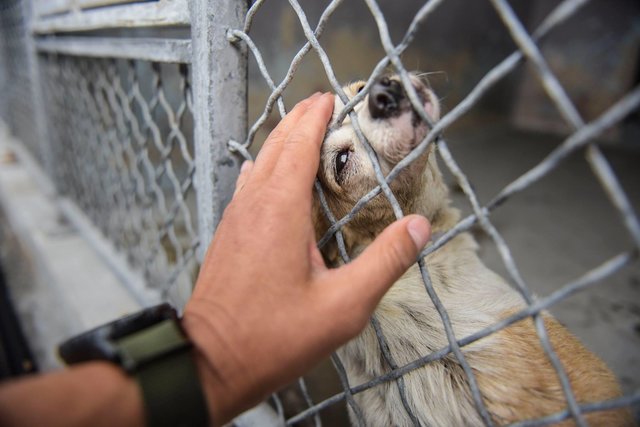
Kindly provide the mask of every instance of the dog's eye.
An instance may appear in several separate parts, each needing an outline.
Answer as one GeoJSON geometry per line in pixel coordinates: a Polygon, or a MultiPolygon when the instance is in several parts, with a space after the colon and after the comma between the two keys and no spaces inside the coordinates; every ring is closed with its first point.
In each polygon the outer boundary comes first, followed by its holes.
{"type": "Polygon", "coordinates": [[[336,181],[340,181],[341,174],[348,162],[351,152],[348,148],[344,150],[340,151],[336,157],[335,162],[335,171],[336,181]]]}
{"type": "Polygon", "coordinates": [[[361,84],[357,89],[357,93],[359,93],[364,89],[365,85],[366,84],[361,84]]]}

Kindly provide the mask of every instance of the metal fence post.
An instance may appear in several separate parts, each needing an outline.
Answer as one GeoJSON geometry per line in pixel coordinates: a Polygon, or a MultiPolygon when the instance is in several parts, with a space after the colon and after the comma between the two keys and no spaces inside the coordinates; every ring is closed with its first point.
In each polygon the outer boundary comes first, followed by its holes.
{"type": "MultiPolygon", "coordinates": [[[[45,112],[45,103],[43,95],[43,86],[42,73],[40,69],[40,62],[34,39],[33,28],[37,19],[36,14],[36,6],[33,0],[22,2],[23,12],[27,32],[26,41],[26,51],[29,78],[32,84],[31,89],[31,95],[33,106],[33,111],[35,118],[36,133],[38,141],[38,155],[42,164],[41,164],[47,175],[53,180],[55,176],[53,153],[48,130],[48,118],[45,112]]],[[[54,184],[49,185],[48,191],[54,191],[54,184]]]]}
{"type": "Polygon", "coordinates": [[[190,4],[193,58],[192,63],[195,156],[196,168],[195,178],[200,245],[197,258],[202,259],[225,207],[232,196],[241,160],[230,154],[226,146],[229,140],[244,140],[247,126],[247,58],[246,49],[232,45],[226,37],[227,29],[242,27],[247,5],[245,0],[226,1],[222,0],[192,0],[190,4]]]}

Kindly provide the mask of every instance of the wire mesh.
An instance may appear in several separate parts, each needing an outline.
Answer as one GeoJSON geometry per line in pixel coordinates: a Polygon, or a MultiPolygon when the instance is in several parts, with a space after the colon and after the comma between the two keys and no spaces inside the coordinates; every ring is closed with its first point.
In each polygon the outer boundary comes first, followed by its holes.
{"type": "Polygon", "coordinates": [[[565,370],[549,339],[541,312],[574,294],[596,284],[637,259],[640,246],[639,233],[640,222],[609,163],[593,140],[640,106],[640,88],[635,88],[592,122],[585,123],[548,65],[537,44],[550,31],[572,17],[586,4],[587,0],[565,0],[558,5],[531,35],[527,31],[506,0],[489,0],[519,49],[488,72],[462,101],[436,123],[432,123],[418,97],[400,57],[412,41],[419,29],[444,0],[429,0],[419,10],[399,44],[392,43],[385,17],[375,0],[364,0],[375,21],[386,56],[375,67],[362,90],[351,99],[346,96],[337,80],[329,58],[318,40],[332,15],[343,1],[334,0],[326,7],[314,30],[310,25],[300,4],[295,0],[288,0],[308,41],[295,55],[282,81],[274,81],[259,49],[251,36],[251,27],[265,0],[256,0],[248,11],[243,29],[230,29],[227,34],[230,43],[245,43],[257,63],[261,74],[271,91],[262,114],[251,127],[245,141],[229,141],[229,148],[247,158],[255,137],[276,105],[281,116],[286,113],[282,94],[290,83],[303,58],[312,50],[317,54],[333,90],[346,106],[333,125],[338,126],[348,116],[360,142],[367,150],[375,172],[378,185],[356,203],[346,216],[336,219],[327,204],[320,185],[316,182],[316,190],[330,226],[318,244],[321,248],[334,238],[345,263],[350,260],[340,229],[348,223],[373,199],[382,193],[389,201],[398,219],[404,215],[389,185],[401,172],[435,144],[442,160],[456,180],[471,204],[473,213],[440,236],[421,253],[418,262],[427,295],[439,313],[448,342],[447,346],[401,366],[396,363],[384,331],[374,314],[371,324],[379,343],[381,353],[389,368],[387,373],[362,384],[350,384],[340,357],[335,353],[332,358],[343,388],[342,392],[315,404],[305,395],[309,407],[286,421],[287,425],[293,425],[316,415],[329,406],[344,400],[352,411],[352,420],[361,426],[366,422],[354,396],[372,388],[385,386],[383,393],[393,392],[387,385],[394,382],[407,415],[407,425],[421,425],[418,415],[408,402],[403,377],[426,364],[445,359],[452,360],[462,368],[481,423],[490,426],[498,422],[489,411],[471,367],[465,357],[466,347],[525,318],[532,318],[541,345],[556,373],[566,401],[566,410],[540,419],[521,421],[515,425],[545,425],[571,418],[578,426],[586,425],[584,413],[640,403],[638,393],[611,401],[585,404],[578,404],[565,370]],[[564,158],[580,149],[584,149],[587,161],[619,214],[635,245],[544,298],[535,297],[521,275],[508,245],[490,219],[490,214],[515,194],[526,189],[561,165],[564,158]],[[505,187],[486,205],[482,206],[468,178],[459,166],[442,135],[442,131],[457,121],[478,103],[489,89],[512,72],[525,59],[533,64],[534,72],[561,116],[573,129],[573,133],[542,161],[505,187]],[[527,308],[473,334],[463,337],[455,336],[447,310],[433,287],[424,257],[437,251],[454,238],[477,224],[495,243],[513,285],[527,304],[527,308]],[[374,152],[360,128],[354,107],[367,96],[372,85],[389,66],[398,74],[414,109],[431,130],[419,145],[384,176],[374,152]]]}
{"type": "MultiPolygon", "coordinates": [[[[338,353],[331,357],[343,391],[314,404],[303,378],[298,384],[308,408],[285,419],[285,408],[276,394],[273,399],[284,422],[289,426],[312,419],[315,426],[323,424],[319,412],[343,400],[351,410],[355,424],[365,425],[365,418],[358,403],[358,395],[371,389],[398,396],[406,415],[407,425],[421,425],[420,416],[411,405],[405,380],[418,369],[430,363],[445,360],[461,368],[480,423],[491,426],[499,422],[491,415],[466,354],[470,345],[526,318],[533,319],[541,345],[557,373],[567,405],[565,410],[536,420],[523,420],[515,426],[539,426],[572,418],[577,425],[586,425],[584,413],[640,404],[640,392],[605,402],[579,404],[542,321],[541,312],[598,283],[637,260],[640,247],[640,222],[614,171],[594,140],[640,106],[640,88],[635,88],[598,117],[586,124],[547,62],[537,43],[551,31],[573,17],[589,0],[563,0],[530,35],[506,0],[489,0],[518,49],[489,71],[455,107],[435,123],[427,116],[401,59],[420,29],[446,0],[427,0],[415,15],[398,45],[392,42],[387,21],[376,0],[365,0],[378,31],[385,55],[372,70],[363,90],[350,100],[342,90],[330,59],[319,40],[342,0],[331,0],[313,29],[298,0],[288,0],[307,41],[293,58],[281,82],[274,80],[250,31],[266,0],[256,0],[247,12],[243,28],[227,28],[227,40],[233,45],[246,44],[271,92],[260,116],[248,131],[245,141],[227,141],[230,150],[248,158],[257,133],[264,128],[274,107],[282,117],[286,112],[283,95],[309,51],[317,55],[333,89],[346,106],[334,122],[335,127],[348,117],[372,163],[378,185],[358,201],[349,213],[337,219],[331,211],[318,182],[315,186],[330,227],[318,243],[321,248],[335,238],[342,260],[351,260],[341,230],[372,200],[381,195],[389,201],[397,218],[404,214],[389,184],[435,144],[440,157],[470,202],[473,212],[441,235],[422,251],[418,265],[428,299],[435,305],[448,344],[407,363],[399,358],[377,316],[372,317],[370,329],[378,343],[381,356],[388,369],[385,374],[354,385],[338,353]],[[602,263],[544,298],[535,297],[519,271],[509,246],[490,218],[492,213],[510,199],[561,166],[564,159],[579,150],[584,150],[585,158],[634,242],[634,246],[602,263]],[[513,72],[524,59],[530,63],[545,92],[573,133],[534,167],[504,187],[487,204],[481,204],[468,177],[457,162],[441,133],[479,104],[489,90],[513,72]],[[436,291],[423,258],[438,251],[457,236],[478,226],[494,241],[513,285],[527,303],[526,308],[470,335],[456,337],[447,308],[436,291]],[[385,176],[371,147],[360,127],[354,107],[365,99],[374,83],[390,66],[399,76],[416,113],[431,129],[424,139],[385,176]]],[[[39,61],[55,183],[59,193],[72,199],[152,286],[166,293],[174,286],[191,287],[197,271],[195,252],[198,245],[194,180],[193,117],[189,65],[41,53],[39,61]]],[[[27,51],[28,32],[25,23],[23,2],[12,0],[0,4],[0,40],[2,44],[1,89],[4,97],[0,114],[37,159],[43,160],[32,119],[34,112],[27,51]]]]}
{"type": "Polygon", "coordinates": [[[129,263],[143,274],[149,286],[161,291],[165,298],[172,286],[185,286],[189,289],[195,278],[197,267],[194,255],[199,242],[194,226],[196,220],[192,131],[193,127],[189,70],[186,64],[162,64],[137,60],[99,59],[52,54],[47,54],[40,57],[50,142],[54,160],[55,184],[59,193],[72,199],[119,251],[127,256],[129,263]]]}

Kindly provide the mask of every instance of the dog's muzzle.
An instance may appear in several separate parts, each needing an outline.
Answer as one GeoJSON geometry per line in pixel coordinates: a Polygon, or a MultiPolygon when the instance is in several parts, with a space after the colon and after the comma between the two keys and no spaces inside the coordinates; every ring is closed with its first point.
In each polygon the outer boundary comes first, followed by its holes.
{"type": "Polygon", "coordinates": [[[400,103],[405,97],[404,91],[401,85],[398,81],[390,79],[386,77],[382,77],[378,81],[374,83],[370,91],[368,103],[370,115],[374,119],[385,119],[396,116],[400,113],[400,103]]]}

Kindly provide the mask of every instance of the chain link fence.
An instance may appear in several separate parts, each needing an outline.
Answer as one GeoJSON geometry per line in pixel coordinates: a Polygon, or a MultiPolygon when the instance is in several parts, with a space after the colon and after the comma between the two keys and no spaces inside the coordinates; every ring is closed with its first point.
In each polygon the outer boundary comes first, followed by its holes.
{"type": "MultiPolygon", "coordinates": [[[[195,11],[209,3],[178,0],[143,2],[121,0],[43,1],[16,1],[3,2],[1,38],[3,51],[0,81],[3,89],[2,118],[35,159],[55,188],[61,210],[82,232],[144,306],[169,298],[180,305],[187,299],[197,275],[202,252],[231,193],[233,178],[237,172],[237,158],[211,153],[211,124],[218,125],[218,115],[212,100],[202,94],[220,92],[212,87],[211,76],[225,69],[207,70],[212,64],[207,57],[195,57],[192,47],[203,50],[208,48],[206,37],[191,37],[190,32],[211,31],[215,27],[209,16],[195,11]],[[201,191],[195,192],[196,170],[203,172],[201,191]],[[194,83],[201,88],[195,94],[194,83]]],[[[233,119],[242,129],[246,102],[235,102],[238,112],[233,119]]],[[[236,84],[243,86],[247,84],[241,77],[236,84]]]]}
{"type": "Polygon", "coordinates": [[[533,319],[540,342],[556,372],[566,400],[566,410],[539,419],[520,421],[518,426],[541,426],[569,419],[584,427],[586,413],[640,404],[640,391],[608,402],[578,403],[564,368],[551,344],[540,312],[598,283],[637,260],[640,247],[640,222],[613,169],[594,140],[640,107],[640,88],[633,89],[593,121],[585,122],[542,54],[538,43],[553,29],[561,26],[586,4],[586,0],[562,0],[531,34],[527,31],[506,0],[485,0],[495,9],[518,49],[488,72],[465,97],[436,123],[432,123],[417,96],[401,57],[444,0],[429,0],[421,7],[398,44],[393,44],[385,17],[376,0],[364,0],[377,27],[385,55],[373,69],[363,90],[351,100],[342,90],[331,61],[319,40],[343,0],[331,0],[313,27],[298,0],[288,0],[307,41],[297,52],[280,82],[274,79],[251,33],[253,19],[269,7],[267,0],[257,0],[247,9],[243,2],[161,0],[156,2],[141,2],[97,0],[22,2],[16,0],[3,3],[0,36],[3,51],[0,81],[5,96],[0,106],[3,118],[54,182],[61,199],[70,201],[69,218],[84,217],[96,228],[124,263],[123,277],[142,277],[143,289],[136,289],[145,303],[168,298],[175,287],[188,291],[196,278],[198,264],[232,191],[241,157],[251,159],[257,134],[264,129],[273,110],[286,115],[284,95],[304,57],[312,51],[319,59],[333,90],[346,106],[333,125],[349,117],[361,143],[370,154],[378,184],[342,218],[337,218],[324,206],[331,227],[318,243],[320,247],[335,238],[345,263],[350,259],[340,231],[369,201],[383,193],[399,219],[404,214],[389,185],[401,171],[435,145],[441,159],[471,203],[472,213],[425,248],[418,262],[426,292],[440,316],[449,345],[405,365],[398,364],[376,317],[370,319],[389,372],[364,384],[352,384],[337,353],[331,358],[343,390],[314,404],[303,378],[298,384],[307,408],[287,418],[278,394],[272,398],[284,424],[293,425],[310,421],[321,426],[321,410],[345,401],[361,426],[364,419],[354,396],[387,383],[395,384],[412,425],[421,425],[407,401],[404,376],[432,362],[452,357],[462,368],[477,411],[485,426],[495,425],[465,354],[465,347],[525,318],[533,319]],[[491,220],[491,213],[558,167],[570,154],[580,151],[618,213],[634,245],[547,296],[538,299],[523,278],[506,241],[491,220]],[[540,162],[504,188],[483,205],[441,133],[479,104],[488,91],[526,60],[564,121],[573,129],[571,135],[540,162]],[[455,336],[447,310],[435,292],[424,258],[472,227],[480,227],[495,243],[513,286],[527,303],[527,308],[470,336],[455,336]],[[419,145],[385,176],[370,145],[361,131],[353,108],[366,97],[375,80],[390,68],[398,74],[416,112],[431,130],[419,145]],[[252,56],[271,93],[257,121],[247,127],[247,54],[252,56]]]}
{"type": "Polygon", "coordinates": [[[114,245],[117,251],[124,253],[133,268],[141,270],[150,286],[166,290],[180,282],[191,285],[196,275],[195,252],[198,242],[194,226],[197,220],[195,209],[192,104],[188,65],[184,64],[164,64],[144,61],[78,57],[47,53],[41,59],[44,82],[44,102],[49,123],[48,129],[54,163],[54,179],[59,193],[70,198],[114,245]]]}
{"type": "MultiPolygon", "coordinates": [[[[349,257],[340,230],[372,199],[382,193],[389,201],[398,219],[404,215],[389,185],[399,173],[435,144],[441,159],[456,180],[471,204],[474,212],[437,239],[423,251],[418,262],[426,292],[439,313],[449,342],[448,346],[403,366],[397,364],[385,337],[385,333],[375,316],[371,319],[384,359],[389,367],[388,373],[363,384],[351,384],[339,357],[336,353],[331,357],[344,391],[313,405],[302,379],[300,389],[309,408],[285,420],[289,426],[314,417],[316,426],[320,424],[319,412],[339,401],[347,401],[358,424],[365,425],[361,410],[353,396],[387,382],[395,382],[411,425],[420,425],[407,400],[403,376],[427,364],[453,355],[464,371],[475,406],[484,424],[490,426],[496,424],[487,408],[473,371],[465,357],[464,347],[527,317],[532,318],[541,344],[556,372],[566,400],[566,410],[537,420],[524,420],[516,425],[546,425],[572,418],[577,425],[587,425],[583,414],[594,411],[610,409],[640,402],[640,395],[636,393],[613,401],[583,404],[577,402],[566,372],[551,343],[540,313],[575,293],[595,284],[636,260],[640,246],[640,223],[613,170],[597,145],[591,142],[640,106],[640,88],[635,88],[595,120],[585,123],[541,53],[537,42],[574,15],[587,1],[567,0],[560,3],[533,33],[529,34],[508,3],[503,0],[491,0],[491,4],[510,33],[518,49],[487,73],[464,99],[436,123],[427,116],[400,57],[413,41],[419,26],[428,25],[428,19],[443,1],[434,0],[426,2],[413,19],[400,43],[393,45],[385,17],[375,0],[364,0],[377,26],[386,56],[376,65],[363,90],[349,100],[337,79],[330,59],[319,41],[333,13],[343,2],[339,0],[330,1],[315,27],[311,26],[299,2],[289,0],[308,42],[295,55],[284,78],[279,82],[274,81],[259,49],[251,36],[252,22],[266,2],[258,0],[249,9],[242,28],[231,29],[228,33],[229,42],[249,48],[267,85],[272,90],[262,113],[251,127],[245,141],[230,141],[229,146],[248,159],[255,136],[265,124],[272,110],[276,108],[281,116],[286,113],[282,94],[290,83],[305,55],[311,51],[317,55],[333,90],[346,106],[332,125],[337,126],[348,116],[361,143],[370,154],[378,185],[359,201],[347,215],[336,219],[324,203],[325,212],[331,226],[319,243],[320,248],[335,237],[343,260],[348,263],[349,257]],[[490,214],[512,196],[526,189],[561,164],[566,157],[577,150],[584,150],[586,160],[617,210],[634,243],[628,250],[608,260],[544,298],[536,298],[520,273],[509,248],[501,234],[491,222],[490,214]],[[450,151],[442,131],[457,121],[478,103],[491,87],[507,76],[525,59],[532,64],[536,75],[560,115],[573,130],[572,134],[540,163],[506,186],[487,204],[481,205],[473,187],[450,151]],[[423,257],[435,252],[456,236],[478,225],[494,241],[514,286],[528,305],[526,309],[470,336],[456,338],[446,309],[434,289],[423,257]],[[431,130],[423,141],[384,177],[372,148],[360,129],[354,107],[364,100],[373,83],[389,69],[398,74],[414,109],[431,130]]],[[[317,183],[316,190],[322,194],[322,187],[317,183]]]]}

